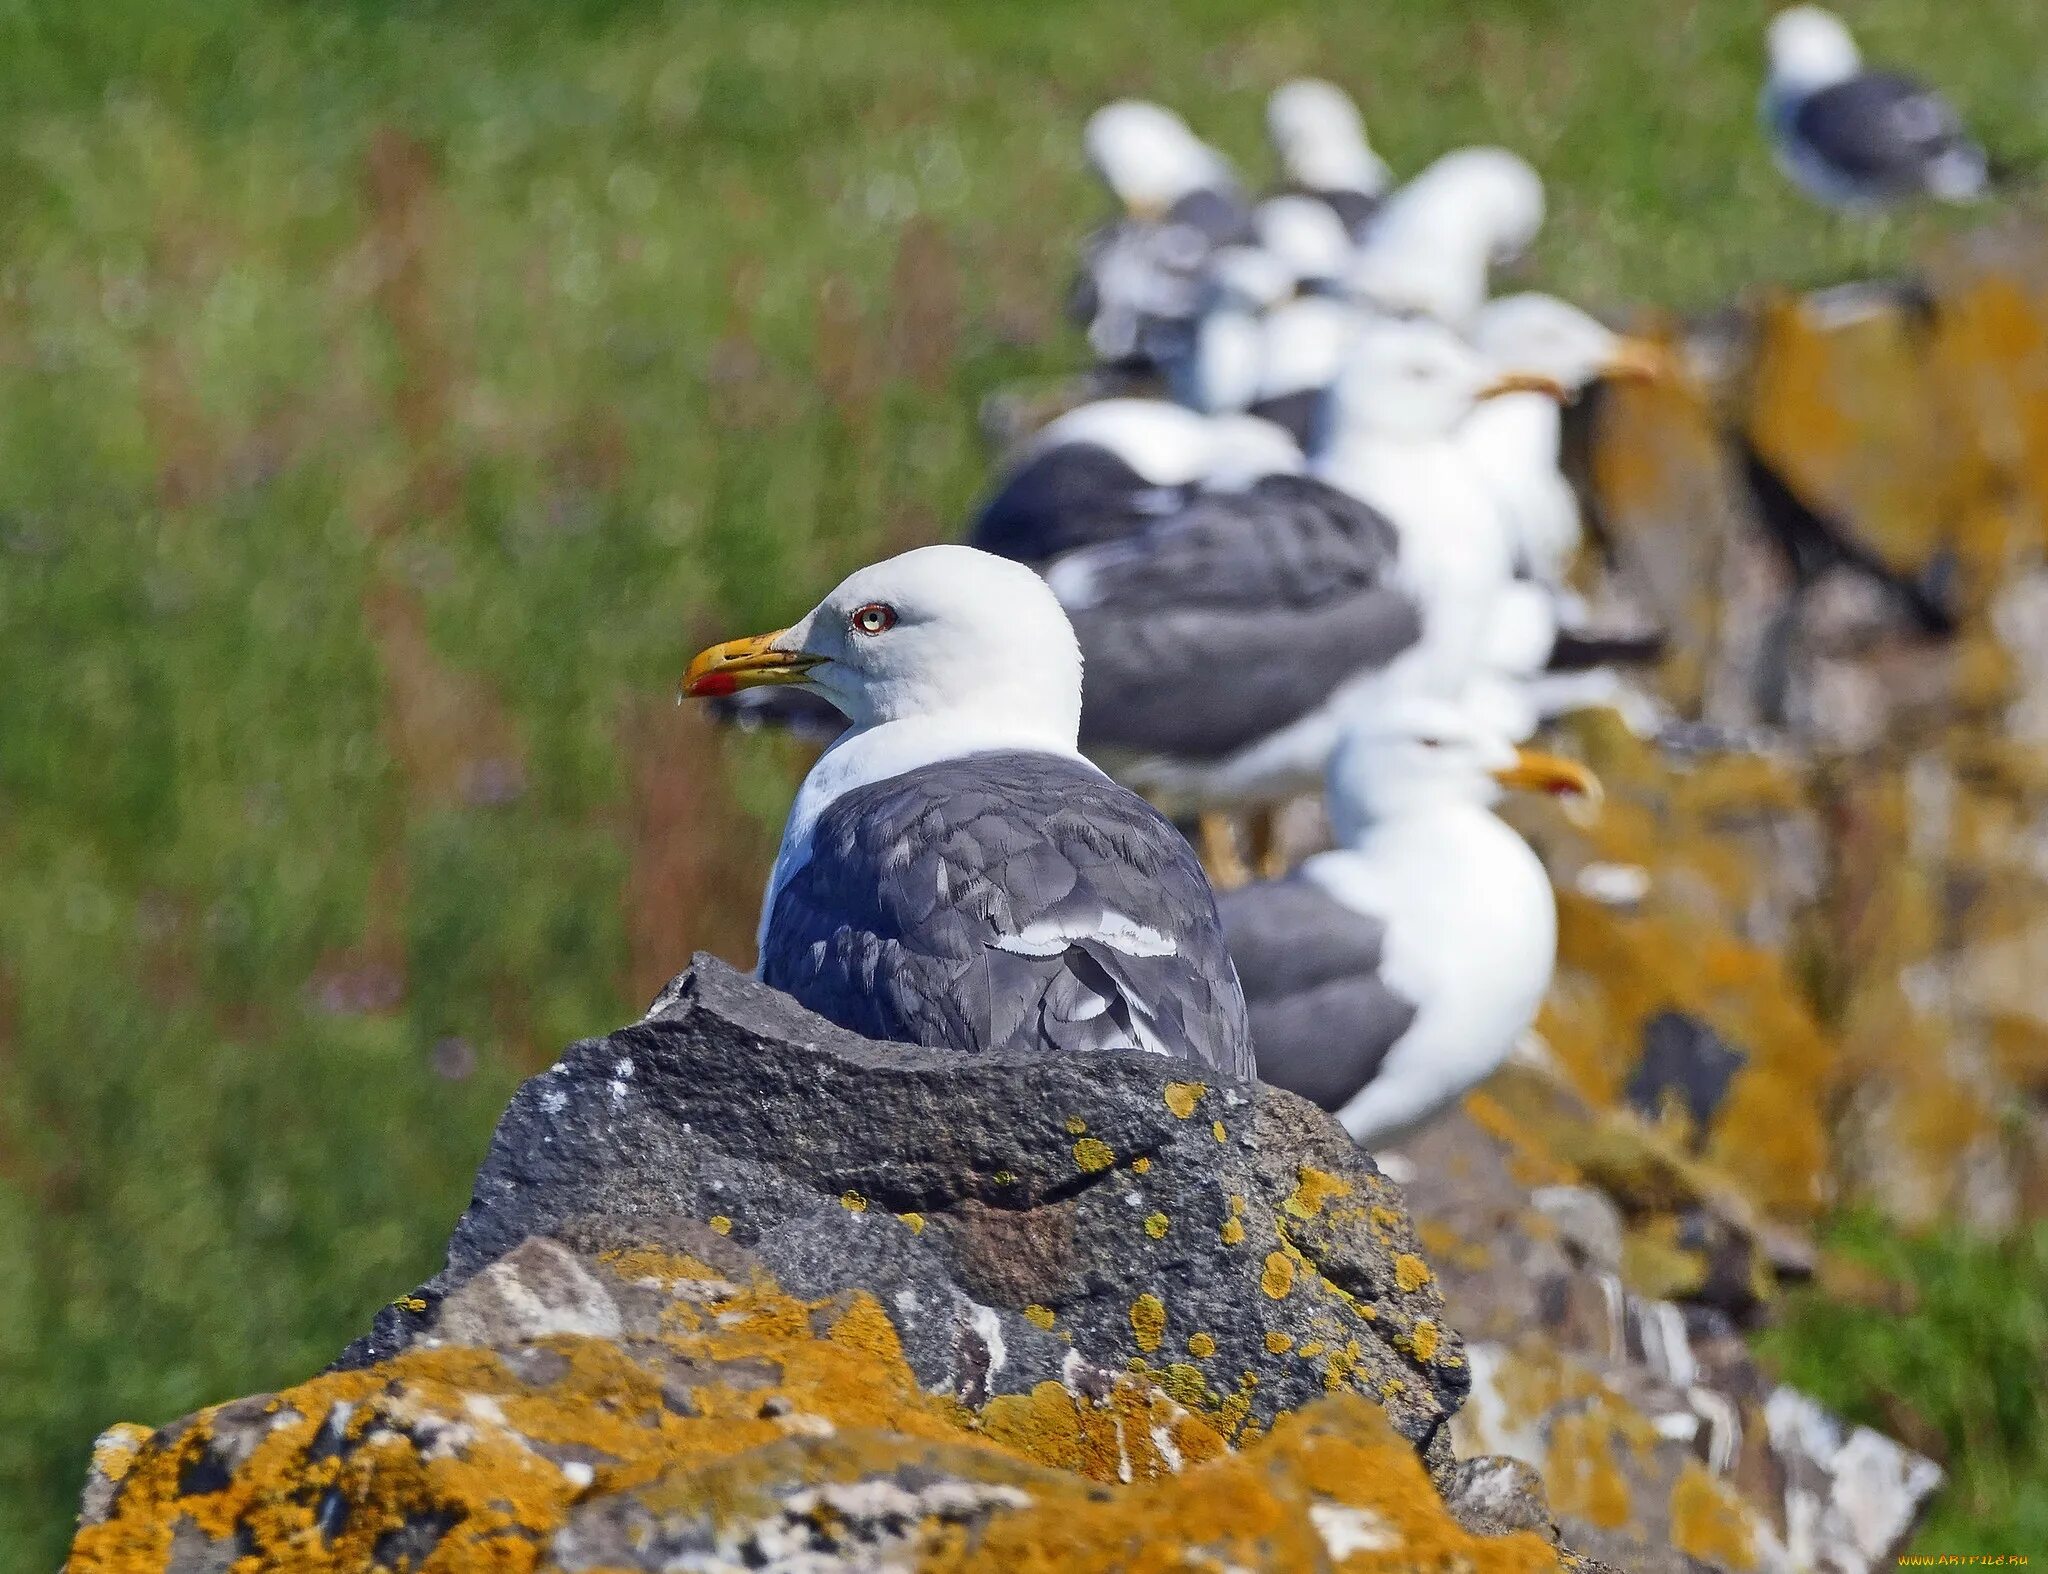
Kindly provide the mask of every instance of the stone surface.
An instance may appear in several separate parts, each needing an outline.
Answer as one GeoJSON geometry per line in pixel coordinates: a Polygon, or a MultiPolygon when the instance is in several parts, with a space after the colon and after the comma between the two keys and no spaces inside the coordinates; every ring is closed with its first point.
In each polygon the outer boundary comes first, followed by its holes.
{"type": "Polygon", "coordinates": [[[577,1046],[519,1092],[502,1118],[440,1275],[385,1311],[343,1364],[377,1362],[438,1331],[446,1299],[529,1235],[557,1235],[580,1220],[670,1216],[713,1222],[797,1296],[828,1296],[858,1285],[886,1305],[922,1384],[972,1406],[1063,1377],[1074,1351],[1103,1370],[1156,1369],[1235,1433],[1332,1390],[1359,1391],[1384,1406],[1399,1431],[1426,1450],[1467,1386],[1463,1355],[1428,1276],[1414,1277],[1417,1245],[1395,1189],[1319,1110],[1277,1089],[1211,1086],[1159,1057],[975,1058],[857,1039],[705,956],[639,1024],[577,1046]]]}

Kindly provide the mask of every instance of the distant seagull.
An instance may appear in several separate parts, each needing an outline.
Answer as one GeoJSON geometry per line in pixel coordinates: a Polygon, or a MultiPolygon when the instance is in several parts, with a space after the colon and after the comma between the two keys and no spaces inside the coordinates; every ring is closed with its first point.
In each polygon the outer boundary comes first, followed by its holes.
{"type": "Polygon", "coordinates": [[[1590,797],[1598,783],[1575,762],[1516,750],[1448,702],[1410,697],[1369,717],[1338,746],[1331,761],[1326,797],[1337,849],[1312,856],[1291,876],[1225,893],[1218,902],[1248,1003],[1259,1076],[1330,1109],[1360,1144],[1377,1146],[1414,1129],[1492,1074],[1533,1020],[1553,977],[1556,947],[1556,904],[1546,871],[1526,843],[1491,811],[1502,786],[1590,797]]]}
{"type": "Polygon", "coordinates": [[[1160,400],[1121,398],[1083,404],[1052,421],[1031,440],[981,507],[969,533],[969,545],[1035,566],[1075,549],[1125,537],[1186,507],[1204,488],[1237,489],[1265,475],[1301,470],[1304,458],[1286,432],[1274,424],[1238,414],[1211,416],[1160,400]]]}
{"type": "Polygon", "coordinates": [[[1123,99],[1091,115],[1083,134],[1084,157],[1122,208],[1121,216],[1083,241],[1080,274],[1070,301],[1070,315],[1086,326],[1092,348],[1103,363],[1143,368],[1162,363],[1180,348],[1202,298],[1204,267],[1214,250],[1255,240],[1250,207],[1226,158],[1202,141],[1177,114],[1156,103],[1123,99]]]}
{"type": "Polygon", "coordinates": [[[851,725],[806,776],[790,814],[763,904],[759,977],[835,1023],[869,1037],[973,1053],[1145,1051],[1191,1060],[1233,1080],[1250,1076],[1251,1054],[1242,995],[1222,938],[1213,895],[1189,845],[1146,801],[1113,783],[1077,752],[1082,660],[1070,624],[1041,579],[1023,567],[964,546],[927,546],[855,572],[792,628],[712,646],[689,663],[681,694],[704,699],[754,685],[800,685],[831,699],[851,725]]]}
{"type": "Polygon", "coordinates": [[[1464,328],[1488,298],[1491,269],[1520,255],[1533,243],[1546,215],[1546,199],[1540,175],[1520,156],[1497,147],[1471,147],[1445,154],[1388,197],[1365,234],[1346,282],[1355,298],[1387,312],[1428,315],[1455,327],[1464,328]]]}
{"type": "Polygon", "coordinates": [[[1274,91],[1267,104],[1267,130],[1290,190],[1325,204],[1337,216],[1352,240],[1361,237],[1391,182],[1391,173],[1368,142],[1363,120],[1354,102],[1340,89],[1326,81],[1305,78],[1287,82],[1274,91]]]}
{"type": "Polygon", "coordinates": [[[1760,109],[1778,164],[1788,177],[1818,201],[1843,209],[1871,210],[1924,194],[1952,203],[1983,197],[1990,182],[1987,154],[1969,135],[1954,108],[1936,90],[1908,74],[1863,68],[1859,50],[1845,24],[1819,6],[1800,5],[1777,14],[1767,31],[1770,73],[1760,109]]]}

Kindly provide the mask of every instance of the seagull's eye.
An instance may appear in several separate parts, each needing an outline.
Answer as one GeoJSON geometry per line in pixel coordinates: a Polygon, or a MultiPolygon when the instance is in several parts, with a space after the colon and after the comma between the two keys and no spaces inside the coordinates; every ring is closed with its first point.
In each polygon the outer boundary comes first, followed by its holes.
{"type": "Polygon", "coordinates": [[[897,622],[896,610],[884,603],[876,602],[863,605],[850,614],[849,623],[854,632],[871,636],[878,635],[892,628],[897,622]]]}

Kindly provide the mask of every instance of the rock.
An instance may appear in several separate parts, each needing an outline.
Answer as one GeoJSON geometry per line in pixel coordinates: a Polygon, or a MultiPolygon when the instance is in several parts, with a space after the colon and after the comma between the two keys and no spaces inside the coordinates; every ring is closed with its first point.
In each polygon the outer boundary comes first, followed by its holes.
{"type": "Polygon", "coordinates": [[[1173,1567],[1530,1570],[1586,1566],[1556,1549],[1539,1485],[1513,1461],[1452,1461],[1446,1424],[1470,1383],[1465,1356],[1397,1193],[1324,1113],[1266,1087],[1205,1087],[1178,1064],[1140,1055],[1061,1060],[970,1058],[856,1039],[709,958],[701,958],[638,1025],[578,1045],[513,1098],[437,1277],[392,1305],[330,1371],[290,1390],[226,1403],[155,1432],[116,1427],[96,1449],[70,1574],[214,1570],[248,1559],[309,1570],[642,1570],[1135,1567],[1132,1548],[1157,1546],[1173,1567]]]}
{"type": "Polygon", "coordinates": [[[828,1297],[860,1287],[888,1308],[921,1383],[971,1406],[1061,1380],[1078,1358],[1108,1373],[1142,1367],[1234,1437],[1331,1390],[1355,1390],[1384,1405],[1397,1428],[1426,1451],[1466,1389],[1467,1373],[1394,1188],[1319,1110],[1276,1089],[1210,1086],[1157,1057],[1005,1060],[873,1044],[833,1027],[712,959],[702,956],[641,1024],[577,1045],[518,1093],[501,1121],[440,1275],[385,1311],[343,1364],[369,1365],[427,1338],[520,1338],[560,1300],[601,1321],[584,1292],[556,1288],[559,1264],[519,1290],[478,1296],[473,1281],[530,1235],[559,1236],[585,1220],[675,1216],[747,1249],[795,1296],[828,1297]]]}

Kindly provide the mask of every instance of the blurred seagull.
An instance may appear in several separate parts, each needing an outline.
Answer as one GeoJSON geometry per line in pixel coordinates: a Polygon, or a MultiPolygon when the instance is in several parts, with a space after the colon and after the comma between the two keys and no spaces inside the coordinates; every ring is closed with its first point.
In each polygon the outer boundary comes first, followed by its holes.
{"type": "Polygon", "coordinates": [[[1922,194],[1959,203],[1983,196],[1991,180],[1986,153],[1968,134],[1954,108],[1932,87],[1902,72],[1864,69],[1858,48],[1842,20],[1819,6],[1799,5],[1778,13],[1767,30],[1770,75],[1762,95],[1761,112],[1779,166],[1787,176],[1818,201],[1843,209],[1871,210],[1922,194]]]}
{"type": "Polygon", "coordinates": [[[1445,154],[1388,198],[1368,229],[1346,283],[1357,298],[1386,312],[1424,314],[1459,328],[1467,325],[1488,296],[1491,269],[1524,253],[1540,230],[1546,210],[1542,180],[1526,161],[1504,149],[1477,146],[1445,154]]]}
{"type": "Polygon", "coordinates": [[[1038,565],[1076,548],[1124,537],[1187,506],[1203,489],[1240,489],[1262,476],[1301,470],[1304,457],[1285,431],[1269,422],[1238,414],[1207,415],[1161,400],[1121,398],[1083,404],[1050,422],[1029,443],[979,511],[969,533],[970,545],[1024,563],[1038,565]]]}
{"type": "Polygon", "coordinates": [[[1409,699],[1380,711],[1349,732],[1331,756],[1326,798],[1337,849],[1310,857],[1293,875],[1223,894],[1218,905],[1247,1000],[1259,1076],[1331,1109],[1357,1142],[1375,1147],[1414,1129],[1487,1078],[1531,1024],[1553,977],[1556,948],[1556,903],[1546,871],[1526,843],[1491,811],[1503,786],[1592,798],[1598,782],[1576,762],[1517,750],[1445,700],[1409,699]]]}
{"type": "Polygon", "coordinates": [[[1283,84],[1269,98],[1266,115],[1268,133],[1289,188],[1329,208],[1352,240],[1361,237],[1391,182],[1391,173],[1368,142],[1363,120],[1354,102],[1340,89],[1324,80],[1303,78],[1283,84]]]}
{"type": "Polygon", "coordinates": [[[924,547],[854,573],[790,629],[714,645],[690,661],[681,695],[697,699],[758,685],[799,685],[829,698],[852,724],[809,772],[792,808],[766,893],[759,931],[759,977],[835,1023],[869,1037],[975,1053],[1145,1051],[1191,1060],[1234,1080],[1251,1074],[1243,998],[1221,936],[1213,895],[1186,841],[1142,799],[1111,782],[1076,752],[1082,663],[1072,630],[1054,597],[1030,570],[968,547],[924,547]]]}

